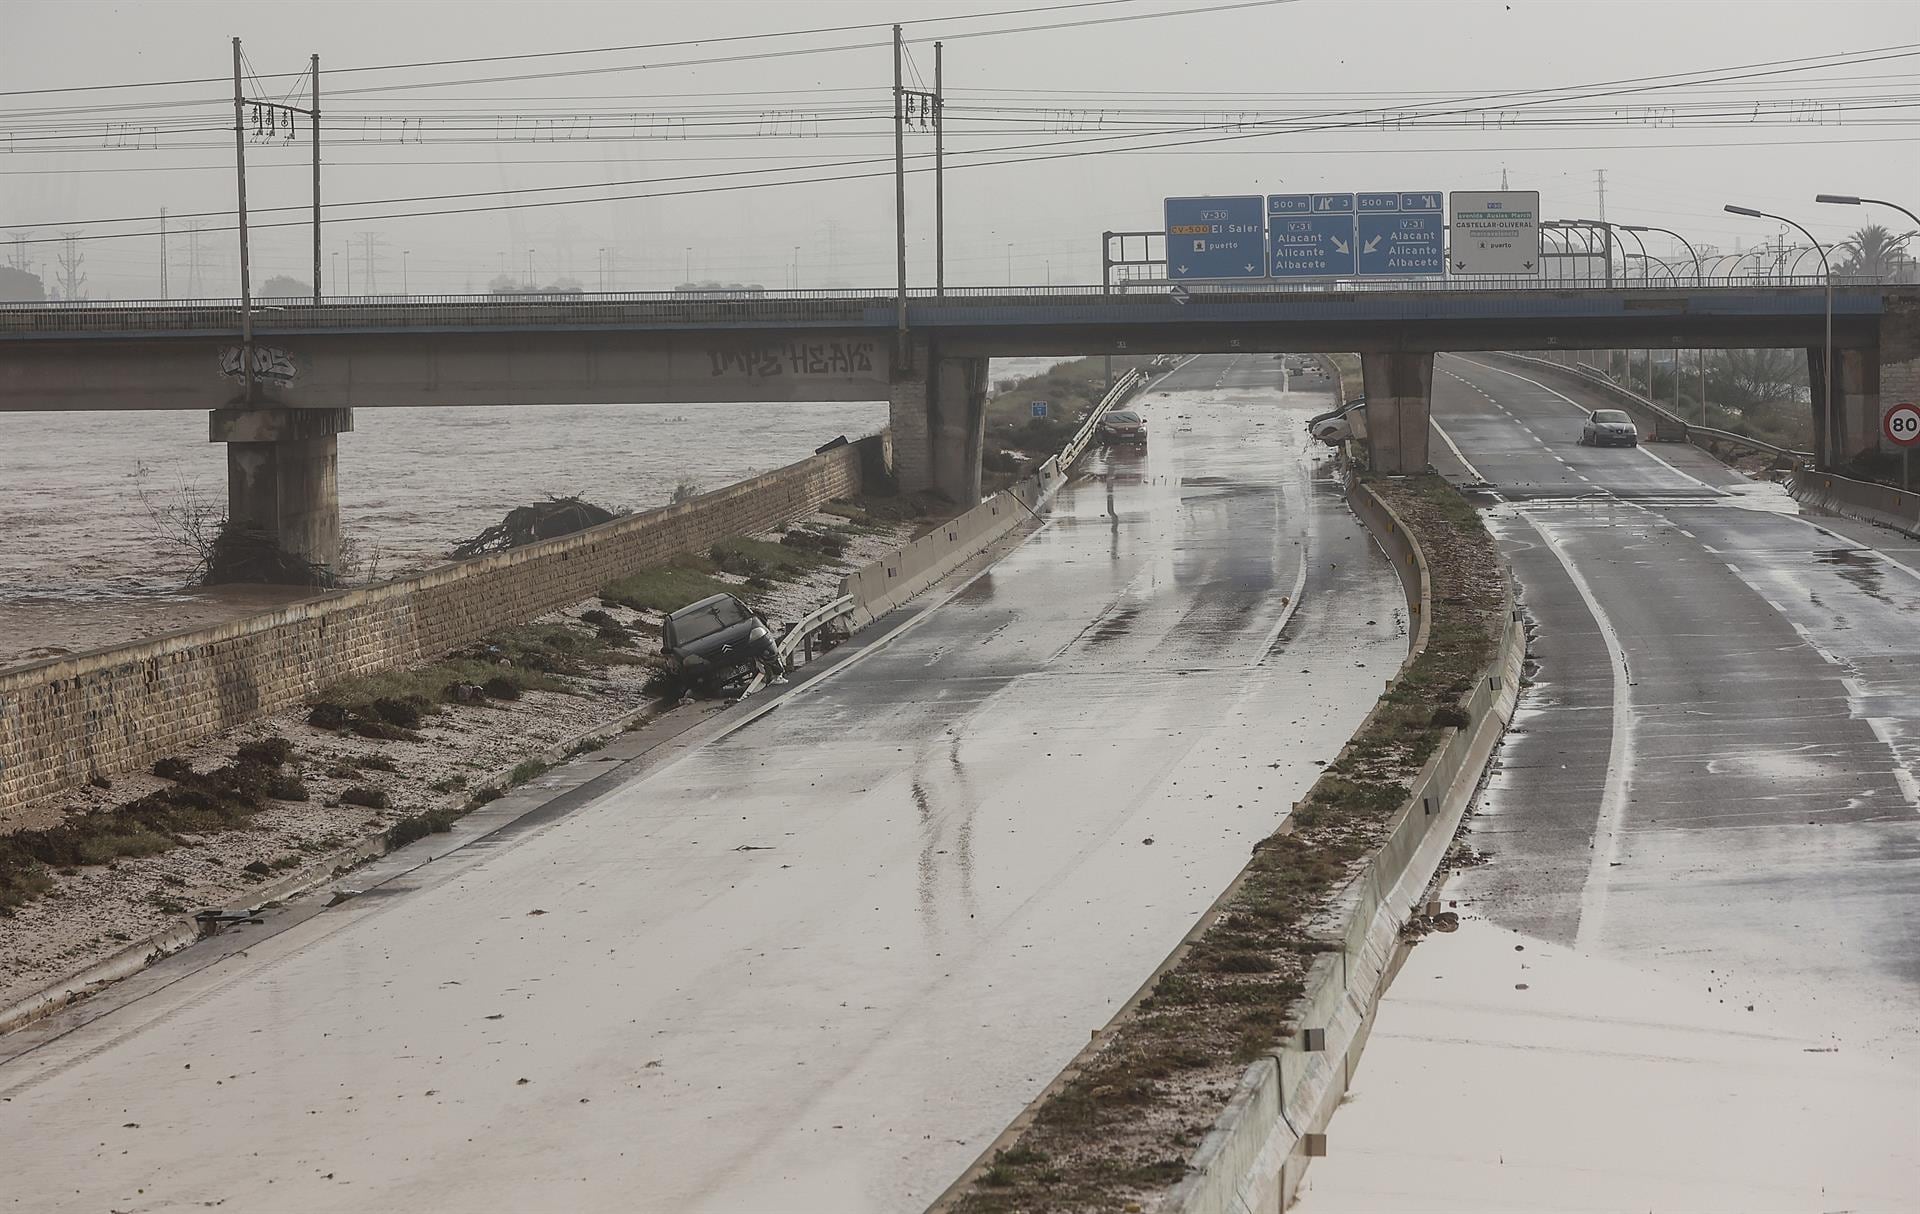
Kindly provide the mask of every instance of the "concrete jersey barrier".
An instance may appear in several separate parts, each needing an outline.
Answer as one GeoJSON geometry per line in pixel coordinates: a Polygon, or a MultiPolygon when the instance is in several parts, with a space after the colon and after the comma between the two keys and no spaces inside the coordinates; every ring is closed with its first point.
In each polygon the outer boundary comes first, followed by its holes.
{"type": "Polygon", "coordinates": [[[1920,536],[1920,495],[1877,483],[1862,481],[1805,467],[1794,469],[1787,482],[1790,494],[1804,505],[1833,514],[1888,527],[1909,535],[1920,536]]]}

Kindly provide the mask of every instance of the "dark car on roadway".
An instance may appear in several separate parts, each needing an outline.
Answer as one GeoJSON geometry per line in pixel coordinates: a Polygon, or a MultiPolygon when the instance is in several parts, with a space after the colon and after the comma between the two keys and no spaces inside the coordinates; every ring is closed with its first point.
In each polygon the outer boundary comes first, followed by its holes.
{"type": "Polygon", "coordinates": [[[1132,410],[1113,410],[1102,416],[1096,430],[1097,436],[1102,442],[1109,444],[1130,443],[1145,444],[1147,440],[1147,427],[1144,419],[1139,413],[1132,410]]]}
{"type": "Polygon", "coordinates": [[[662,648],[670,667],[688,686],[710,691],[751,676],[757,667],[776,677],[782,667],[774,639],[767,624],[734,595],[724,593],[705,598],[669,614],[662,627],[662,648]]]}
{"type": "Polygon", "coordinates": [[[1581,445],[1601,446],[1616,445],[1633,447],[1638,445],[1639,437],[1637,428],[1627,413],[1621,410],[1602,409],[1591,412],[1585,424],[1579,441],[1581,445]]]}

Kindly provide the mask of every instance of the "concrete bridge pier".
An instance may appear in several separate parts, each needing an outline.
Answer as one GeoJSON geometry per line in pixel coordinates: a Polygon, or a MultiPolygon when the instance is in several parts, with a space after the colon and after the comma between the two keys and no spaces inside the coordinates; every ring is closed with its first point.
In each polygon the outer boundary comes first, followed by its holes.
{"type": "Polygon", "coordinates": [[[917,343],[910,367],[895,369],[889,397],[896,480],[902,493],[932,491],[942,494],[958,506],[969,507],[979,502],[989,360],[980,356],[942,357],[936,348],[917,343]]]}
{"type": "Polygon", "coordinates": [[[1881,362],[1879,349],[1836,348],[1834,385],[1839,411],[1838,424],[1831,429],[1825,424],[1827,383],[1824,347],[1814,347],[1807,351],[1816,461],[1818,468],[1844,463],[1865,452],[1876,450],[1881,444],[1881,362]]]}
{"type": "Polygon", "coordinates": [[[353,412],[347,408],[231,408],[214,409],[210,416],[210,441],[228,444],[228,521],[272,535],[286,552],[330,569],[338,567],[340,532],[337,485],[337,434],[353,430],[353,412]]]}
{"type": "Polygon", "coordinates": [[[1422,473],[1428,468],[1432,379],[1434,356],[1431,352],[1392,351],[1361,354],[1366,406],[1366,427],[1372,472],[1396,475],[1422,473]]]}

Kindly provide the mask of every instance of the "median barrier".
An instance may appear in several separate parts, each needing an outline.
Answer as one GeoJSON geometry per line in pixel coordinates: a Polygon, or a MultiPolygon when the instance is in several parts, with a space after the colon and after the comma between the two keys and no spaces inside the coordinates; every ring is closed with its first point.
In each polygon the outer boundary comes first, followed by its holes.
{"type": "MultiPolygon", "coordinates": [[[[1402,928],[1440,866],[1517,701],[1526,641],[1509,582],[1504,630],[1495,654],[1468,701],[1469,726],[1453,730],[1417,776],[1378,853],[1343,887],[1322,938],[1334,947],[1318,956],[1308,974],[1292,1040],[1249,1065],[1228,1105],[1197,1149],[1188,1174],[1153,1207],[1164,1214],[1229,1214],[1283,1210],[1297,1190],[1309,1160],[1326,1152],[1326,1128],[1352,1081],[1377,1005],[1391,978],[1402,928]]],[[[1399,567],[1412,563],[1418,577],[1402,574],[1403,587],[1419,586],[1420,625],[1410,646],[1409,661],[1425,647],[1431,591],[1426,562],[1417,543],[1391,509],[1360,484],[1351,495],[1357,512],[1399,567]]]]}
{"type": "Polygon", "coordinates": [[[1802,466],[1793,470],[1787,482],[1790,494],[1801,504],[1824,512],[1888,527],[1909,535],[1920,535],[1920,495],[1877,483],[1862,481],[1802,466]]]}

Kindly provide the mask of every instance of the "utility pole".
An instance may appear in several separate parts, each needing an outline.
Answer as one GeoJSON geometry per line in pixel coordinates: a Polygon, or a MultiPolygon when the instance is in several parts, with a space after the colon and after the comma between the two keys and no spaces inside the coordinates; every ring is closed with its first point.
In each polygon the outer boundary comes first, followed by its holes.
{"type": "Polygon", "coordinates": [[[167,209],[163,207],[159,208],[160,227],[159,231],[160,241],[160,298],[164,301],[170,299],[168,273],[167,226],[167,209]]]}
{"type": "Polygon", "coordinates": [[[241,70],[242,56],[241,41],[237,36],[232,39],[233,87],[238,205],[238,230],[240,269],[242,334],[241,356],[243,391],[243,403],[251,405],[254,396],[249,251],[244,148],[245,140],[241,70]]]}
{"type": "Polygon", "coordinates": [[[942,65],[942,42],[935,41],[935,76],[933,106],[933,115],[935,140],[936,294],[944,297],[944,131],[942,65]]]}
{"type": "Polygon", "coordinates": [[[78,248],[79,233],[70,231],[62,233],[62,243],[57,258],[59,273],[60,294],[63,301],[74,301],[84,298],[86,277],[81,269],[84,263],[84,254],[78,248]]]}
{"type": "Polygon", "coordinates": [[[904,119],[905,95],[902,76],[903,39],[901,25],[892,26],[894,115],[897,289],[896,300],[895,371],[907,365],[909,353],[907,334],[907,263],[905,217],[904,144],[904,119]]]}
{"type": "Polygon", "coordinates": [[[319,305],[322,295],[321,159],[320,110],[320,80],[319,57],[315,53],[310,60],[311,85],[310,132],[312,147],[312,232],[314,304],[319,305]]]}

